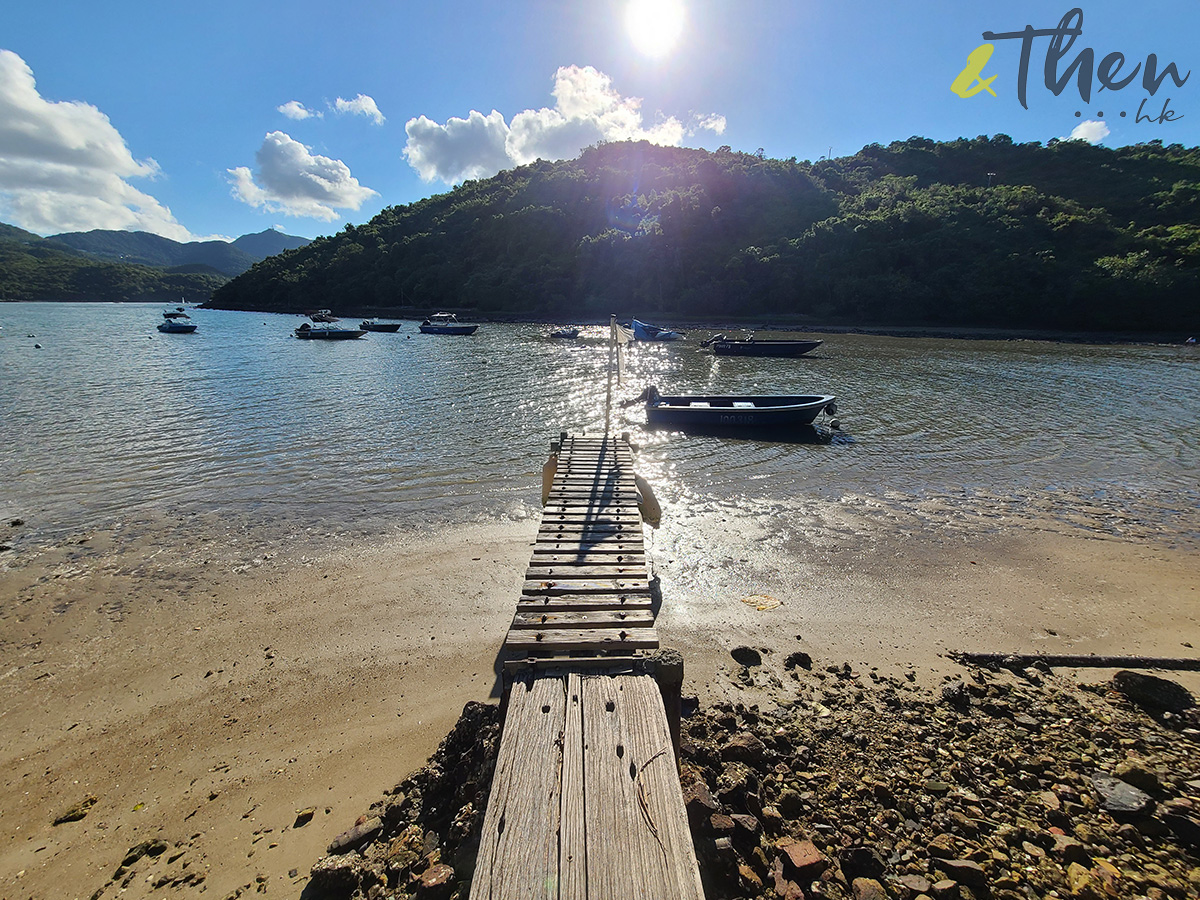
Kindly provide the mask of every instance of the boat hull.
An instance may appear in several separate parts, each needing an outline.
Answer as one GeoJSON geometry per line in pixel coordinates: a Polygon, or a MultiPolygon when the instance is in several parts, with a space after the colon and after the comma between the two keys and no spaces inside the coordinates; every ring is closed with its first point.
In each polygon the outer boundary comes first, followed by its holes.
{"type": "Polygon", "coordinates": [[[364,331],[386,333],[394,333],[398,332],[401,323],[385,323],[371,322],[363,321],[360,326],[364,331]]]}
{"type": "Polygon", "coordinates": [[[196,332],[197,326],[193,324],[179,324],[174,322],[158,324],[157,328],[160,332],[167,333],[171,333],[186,334],[196,332]]]}
{"type": "Polygon", "coordinates": [[[673,341],[685,338],[682,333],[668,330],[644,323],[634,319],[630,323],[636,341],[673,341]]]}
{"type": "Polygon", "coordinates": [[[296,337],[302,339],[311,339],[334,340],[356,339],[362,337],[366,332],[360,329],[310,329],[302,331],[298,329],[294,332],[296,337]]]}
{"type": "Polygon", "coordinates": [[[418,326],[421,333],[428,334],[451,335],[471,335],[477,330],[479,326],[474,324],[452,325],[445,325],[423,324],[418,326]]]}
{"type": "Polygon", "coordinates": [[[714,355],[768,357],[797,357],[808,353],[820,346],[824,342],[820,340],[719,340],[712,344],[714,355]]]}
{"type": "Polygon", "coordinates": [[[812,424],[819,414],[829,408],[831,416],[835,397],[827,395],[777,395],[773,396],[661,396],[646,406],[648,424],[657,427],[712,429],[744,429],[751,430],[792,427],[812,424]]]}

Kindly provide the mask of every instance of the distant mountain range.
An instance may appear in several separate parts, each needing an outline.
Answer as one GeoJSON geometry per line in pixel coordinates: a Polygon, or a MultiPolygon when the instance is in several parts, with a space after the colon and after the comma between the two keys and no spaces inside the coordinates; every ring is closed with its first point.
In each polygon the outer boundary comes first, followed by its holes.
{"type": "Polygon", "coordinates": [[[0,299],[35,300],[104,300],[127,301],[185,297],[190,301],[205,302],[217,286],[249,269],[258,261],[311,243],[308,239],[271,230],[241,236],[231,243],[217,240],[182,243],[150,233],[100,230],[52,235],[45,238],[14,226],[0,223],[0,299]]]}
{"type": "Polygon", "coordinates": [[[107,261],[167,268],[181,266],[204,265],[232,278],[246,271],[257,261],[284,251],[304,246],[310,243],[309,239],[283,234],[273,230],[242,236],[231,242],[213,240],[209,241],[182,243],[152,233],[100,230],[86,232],[62,233],[41,239],[47,246],[68,248],[107,261]]]}

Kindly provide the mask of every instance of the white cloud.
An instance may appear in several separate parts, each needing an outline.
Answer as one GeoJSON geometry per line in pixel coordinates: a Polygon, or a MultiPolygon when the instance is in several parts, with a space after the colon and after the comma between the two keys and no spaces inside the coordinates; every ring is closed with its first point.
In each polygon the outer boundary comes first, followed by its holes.
{"type": "Polygon", "coordinates": [[[82,101],[48,101],[39,94],[31,68],[14,52],[0,49],[0,219],[30,231],[43,234],[97,229],[146,231],[184,242],[195,239],[157,199],[131,186],[127,178],[154,178],[162,174],[154,159],[135,160],[121,135],[102,111],[82,101]]]}
{"type": "Polygon", "coordinates": [[[298,121],[314,117],[321,118],[323,114],[306,108],[303,104],[296,100],[292,100],[278,107],[277,111],[290,119],[298,121]]]}
{"type": "Polygon", "coordinates": [[[373,120],[376,125],[382,125],[385,119],[372,97],[359,93],[353,100],[348,101],[340,97],[335,100],[334,108],[340,113],[349,113],[364,116],[373,120]]]}
{"type": "Polygon", "coordinates": [[[439,179],[447,183],[492,175],[511,164],[505,149],[508,128],[499,112],[494,110],[487,116],[472,110],[467,119],[451,117],[443,127],[424,116],[411,120],[405,125],[408,139],[404,152],[406,159],[424,181],[439,179]]]}
{"type": "Polygon", "coordinates": [[[379,193],[361,185],[342,161],[312,154],[308,148],[285,133],[276,131],[267,134],[261,147],[256,154],[258,184],[247,166],[228,170],[235,197],[251,206],[289,215],[330,221],[340,218],[337,208],[357,210],[365,200],[379,193]]]}
{"type": "Polygon", "coordinates": [[[1107,125],[1103,121],[1085,120],[1078,124],[1071,132],[1070,136],[1061,140],[1083,140],[1093,145],[1102,142],[1111,132],[1107,125]]]}
{"type": "Polygon", "coordinates": [[[487,116],[472,110],[467,119],[451,118],[442,126],[424,116],[408,120],[406,127],[408,138],[403,155],[425,182],[436,178],[450,184],[469,179],[489,176],[503,169],[538,159],[561,159],[575,156],[587,146],[603,141],[646,140],[659,145],[676,146],[686,137],[704,129],[722,134],[726,121],[721,115],[692,115],[687,126],[674,116],[661,118],[649,127],[644,122],[640,98],[624,97],[612,86],[610,77],[592,67],[566,66],[556,71],[553,92],[555,107],[518,112],[507,125],[500,113],[494,110],[487,116]]]}

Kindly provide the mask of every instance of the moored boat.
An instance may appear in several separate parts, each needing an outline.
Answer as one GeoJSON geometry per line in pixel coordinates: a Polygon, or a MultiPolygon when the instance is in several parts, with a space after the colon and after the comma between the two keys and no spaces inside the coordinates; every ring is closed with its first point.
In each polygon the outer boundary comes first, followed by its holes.
{"type": "Polygon", "coordinates": [[[366,332],[360,329],[338,327],[330,323],[322,323],[315,326],[305,323],[294,330],[295,337],[303,339],[325,339],[329,340],[350,339],[356,339],[362,337],[366,332]]]}
{"type": "Polygon", "coordinates": [[[703,349],[711,345],[714,355],[772,357],[798,357],[810,352],[823,344],[823,340],[756,339],[752,333],[747,339],[730,339],[721,333],[699,344],[703,349]]]}
{"type": "Polygon", "coordinates": [[[476,324],[459,323],[455,314],[441,312],[430,316],[421,323],[419,327],[420,332],[426,334],[459,335],[472,335],[480,326],[476,324]]]}
{"type": "Polygon", "coordinates": [[[575,327],[565,328],[556,330],[550,333],[549,337],[553,338],[568,339],[574,339],[578,337],[581,329],[575,327]]]}
{"type": "Polygon", "coordinates": [[[164,333],[177,333],[182,334],[196,332],[197,326],[189,322],[184,322],[179,320],[191,318],[180,307],[176,311],[163,312],[164,321],[157,326],[157,330],[164,333]]]}
{"type": "Polygon", "coordinates": [[[785,428],[812,424],[822,412],[831,417],[836,414],[835,396],[829,395],[661,395],[652,385],[635,402],[645,400],[648,425],[686,429],[690,428],[757,429],[785,428]]]}
{"type": "Polygon", "coordinates": [[[359,327],[363,330],[371,332],[394,333],[398,331],[401,323],[395,322],[382,322],[372,319],[362,320],[359,327]]]}
{"type": "Polygon", "coordinates": [[[632,319],[631,327],[636,341],[670,341],[679,340],[685,337],[684,333],[669,330],[632,319]]]}

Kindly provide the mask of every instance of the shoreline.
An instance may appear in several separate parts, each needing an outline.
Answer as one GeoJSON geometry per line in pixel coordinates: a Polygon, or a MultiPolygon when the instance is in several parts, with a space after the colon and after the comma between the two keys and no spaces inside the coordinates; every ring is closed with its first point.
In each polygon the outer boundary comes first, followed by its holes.
{"type": "MultiPolygon", "coordinates": [[[[99,533],[84,556],[72,543],[6,556],[0,569],[0,676],[5,744],[0,766],[0,895],[39,898],[91,895],[108,883],[130,849],[159,838],[169,847],[157,869],[221,897],[260,885],[295,896],[328,843],[384,792],[424,763],[470,702],[497,702],[496,657],[515,605],[537,524],[533,519],[455,526],[424,534],[352,544],[326,556],[293,558],[287,553],[247,566],[215,565],[162,544],[160,532],[109,548],[99,533]],[[51,823],[92,796],[96,801],[77,822],[51,823]],[[312,808],[313,820],[297,828],[297,811],[312,808]]],[[[1200,618],[1190,548],[1052,530],[1026,521],[999,532],[920,530],[855,523],[835,544],[763,543],[743,560],[705,559],[667,530],[651,533],[647,550],[665,595],[658,627],[664,644],[685,655],[685,692],[706,706],[725,703],[773,709],[771,678],[744,680],[730,651],[745,645],[761,653],[767,674],[797,649],[811,655],[815,670],[845,664],[931,689],[964,669],[944,655],[951,650],[1082,652],[1183,656],[1200,643],[1200,618]]],[[[161,896],[142,874],[126,886],[127,897],[161,896]]],[[[1200,694],[1200,674],[1179,672],[1178,682],[1200,694]]]]}

